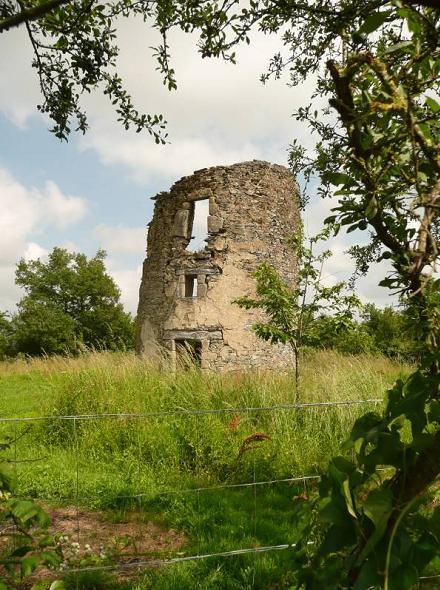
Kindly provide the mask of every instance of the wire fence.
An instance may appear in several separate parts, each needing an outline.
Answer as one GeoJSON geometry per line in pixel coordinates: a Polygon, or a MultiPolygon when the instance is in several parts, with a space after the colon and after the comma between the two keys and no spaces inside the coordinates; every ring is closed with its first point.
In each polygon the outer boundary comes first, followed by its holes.
{"type": "MultiPolygon", "coordinates": [[[[264,514],[275,491],[285,496],[294,493],[300,502],[309,496],[309,486],[320,480],[319,473],[292,474],[287,477],[260,477],[256,454],[249,453],[248,468],[234,477],[247,476],[246,481],[228,481],[228,473],[223,474],[225,480],[199,485],[197,477],[205,475],[202,469],[193,469],[190,485],[160,481],[149,483],[151,489],[141,489],[126,493],[112,493],[112,504],[118,508],[128,506],[136,518],[136,523],[125,536],[139,540],[136,551],[136,544],[113,554],[111,561],[106,555],[101,562],[71,559],[64,564],[64,572],[69,573],[143,570],[188,562],[249,556],[254,556],[252,588],[254,587],[257,555],[271,553],[276,554],[295,548],[295,539],[278,537],[288,533],[282,526],[275,543],[267,544],[259,522],[272,519],[264,514]],[[151,513],[151,503],[160,513],[160,504],[166,505],[165,499],[172,496],[192,496],[190,507],[195,522],[191,542],[173,531],[175,543],[165,547],[160,543],[146,548],[145,539],[151,536],[151,524],[145,520],[151,513]],[[242,541],[235,536],[234,542],[240,546],[212,547],[212,536],[224,516],[226,494],[235,492],[249,495],[243,499],[244,507],[240,522],[243,528],[242,541]],[[215,494],[215,500],[206,505],[206,497],[215,494]]],[[[166,430],[168,419],[195,420],[193,435],[195,448],[204,431],[200,422],[204,417],[223,416],[258,416],[287,412],[337,410],[343,411],[351,407],[376,406],[382,403],[382,398],[272,405],[192,409],[179,408],[137,413],[99,413],[18,417],[0,417],[0,427],[13,429],[11,457],[18,480],[31,469],[30,462],[38,462],[41,470],[54,468],[50,454],[39,457],[28,457],[26,437],[33,437],[32,425],[45,428],[58,424],[70,424],[62,442],[70,453],[67,483],[61,483],[60,488],[68,489],[68,493],[41,494],[34,490],[30,495],[48,506],[55,502],[58,517],[63,517],[63,506],[67,508],[67,517],[54,522],[55,532],[61,535],[67,519],[68,529],[76,539],[79,555],[82,546],[87,547],[91,539],[101,547],[100,522],[87,523],[93,508],[101,496],[83,493],[83,479],[91,476],[87,465],[90,449],[84,441],[81,425],[122,421],[125,426],[135,423],[148,430],[153,420],[161,422],[166,430]],[[19,428],[24,425],[26,429],[19,433],[19,428]]],[[[143,473],[149,462],[142,455],[142,440],[138,439],[139,455],[137,463],[131,470],[132,479],[142,483],[143,473]]],[[[264,440],[262,432],[254,432],[245,451],[256,449],[255,444],[264,440]]],[[[420,581],[430,581],[440,576],[423,576],[420,581]]],[[[112,458],[110,450],[107,465],[111,472],[112,458]]],[[[47,477],[57,478],[57,474],[48,472],[47,477]]],[[[107,523],[103,528],[112,530],[112,525],[107,523]]],[[[55,454],[58,448],[55,444],[51,449],[55,454]]],[[[161,533],[154,529],[153,533],[160,537],[161,533]]],[[[258,425],[256,418],[253,423],[255,429],[258,425]]],[[[183,483],[187,483],[188,478],[183,477],[183,483]]]]}

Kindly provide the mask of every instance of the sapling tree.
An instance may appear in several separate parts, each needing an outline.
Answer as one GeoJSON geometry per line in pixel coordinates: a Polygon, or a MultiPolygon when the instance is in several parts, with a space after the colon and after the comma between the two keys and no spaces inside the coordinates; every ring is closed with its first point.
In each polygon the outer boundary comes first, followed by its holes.
{"type": "Polygon", "coordinates": [[[334,319],[342,324],[352,320],[356,311],[362,305],[356,295],[349,291],[343,281],[327,287],[322,280],[323,265],[332,255],[328,249],[315,254],[316,245],[321,241],[327,239],[332,230],[330,225],[317,235],[308,239],[306,246],[301,227],[298,233],[290,238],[295,250],[298,267],[298,274],[295,286],[291,288],[281,280],[275,268],[263,262],[252,275],[256,281],[256,297],[243,296],[233,302],[246,309],[262,309],[265,318],[253,324],[252,328],[259,337],[274,344],[281,343],[290,345],[294,353],[295,365],[295,402],[299,402],[300,392],[300,354],[302,346],[307,340],[308,332],[316,316],[321,312],[333,315],[334,319]]]}

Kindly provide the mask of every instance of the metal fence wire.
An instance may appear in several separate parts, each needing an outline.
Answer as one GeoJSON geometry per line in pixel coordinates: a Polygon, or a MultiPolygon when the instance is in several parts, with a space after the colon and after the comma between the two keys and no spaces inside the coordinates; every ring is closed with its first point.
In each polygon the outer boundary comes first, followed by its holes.
{"type": "MultiPolygon", "coordinates": [[[[143,490],[113,495],[113,501],[117,503],[132,502],[137,519],[137,535],[145,538],[149,533],[146,518],[149,514],[148,503],[151,499],[192,495],[197,538],[195,543],[191,543],[192,551],[187,554],[184,546],[162,552],[152,551],[150,556],[143,550],[128,556],[116,555],[113,561],[91,562],[85,565],[66,563],[63,568],[64,573],[79,574],[83,572],[129,571],[168,566],[185,562],[229,558],[246,555],[253,556],[252,588],[254,588],[258,554],[277,553],[294,548],[295,540],[282,538],[279,543],[261,546],[258,536],[258,521],[266,507],[261,507],[261,491],[273,490],[277,486],[294,486],[299,496],[307,497],[309,485],[320,480],[318,473],[294,474],[288,477],[258,478],[255,453],[249,462],[251,476],[246,481],[218,482],[208,485],[179,486],[158,482],[153,490],[143,490]],[[235,547],[220,547],[213,551],[205,551],[201,535],[203,515],[203,504],[207,495],[216,493],[223,497],[227,492],[249,491],[248,511],[243,517],[248,526],[243,537],[252,541],[245,546],[235,547]]],[[[69,530],[79,550],[91,532],[82,515],[85,510],[92,510],[98,498],[82,493],[83,485],[82,477],[88,477],[83,472],[83,456],[81,424],[108,421],[113,422],[123,420],[125,425],[141,421],[147,429],[151,421],[163,421],[165,429],[167,419],[194,420],[195,449],[205,427],[202,423],[203,418],[216,415],[233,416],[241,415],[254,416],[267,413],[277,413],[315,410],[319,412],[332,408],[346,409],[354,406],[377,405],[383,403],[382,399],[360,399],[250,407],[231,407],[200,409],[178,408],[171,410],[136,413],[95,413],[72,415],[57,415],[18,417],[0,417],[0,427],[12,429],[14,442],[10,459],[20,478],[20,471],[30,462],[37,461],[41,469],[50,468],[50,456],[34,457],[22,456],[24,435],[17,433],[21,425],[30,430],[26,434],[32,435],[31,425],[71,424],[69,428],[74,478],[69,481],[69,494],[46,497],[33,493],[33,497],[45,506],[55,503],[62,514],[63,506],[68,507],[69,530]]],[[[137,464],[134,468],[138,482],[142,480],[144,465],[142,455],[142,441],[138,439],[139,454],[137,464]]],[[[95,543],[101,543],[99,526],[92,531],[95,543]]],[[[223,504],[219,501],[218,508],[219,514],[214,514],[214,526],[221,514],[223,504]]],[[[422,576],[420,582],[434,580],[440,576],[422,576]]],[[[63,534],[63,530],[54,530],[58,534],[63,534]]],[[[55,446],[51,449],[56,452],[55,446]]]]}

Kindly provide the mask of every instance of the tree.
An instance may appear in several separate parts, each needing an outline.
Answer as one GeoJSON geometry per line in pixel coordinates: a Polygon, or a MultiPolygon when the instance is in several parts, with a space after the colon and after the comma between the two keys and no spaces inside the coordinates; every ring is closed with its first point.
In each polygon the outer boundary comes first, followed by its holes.
{"type": "Polygon", "coordinates": [[[46,262],[39,260],[27,261],[23,259],[18,263],[16,273],[16,283],[24,289],[26,293],[18,305],[18,312],[12,320],[13,331],[12,340],[16,351],[32,355],[58,353],[77,350],[82,346],[109,349],[113,350],[132,346],[133,324],[131,316],[124,312],[122,305],[119,301],[120,293],[112,278],[106,273],[104,264],[105,252],[101,250],[90,260],[84,254],[70,253],[61,248],[54,248],[46,262]]]}
{"type": "Polygon", "coordinates": [[[404,309],[400,310],[395,310],[390,305],[382,309],[377,308],[374,304],[366,304],[363,314],[363,326],[372,337],[378,351],[387,356],[392,357],[399,357],[413,359],[417,358],[420,345],[414,337],[411,319],[408,315],[408,311],[404,309]]]}
{"type": "Polygon", "coordinates": [[[8,356],[10,344],[10,339],[12,332],[12,326],[10,321],[5,313],[0,312],[0,360],[4,360],[8,356]]]}
{"type": "Polygon", "coordinates": [[[339,331],[352,322],[354,313],[361,305],[360,300],[352,293],[346,292],[346,285],[343,281],[331,286],[323,286],[321,279],[324,262],[332,255],[328,249],[318,254],[314,254],[314,248],[320,241],[328,239],[333,228],[329,225],[325,230],[308,240],[308,246],[305,246],[302,227],[297,235],[291,237],[298,262],[298,274],[296,286],[292,289],[281,280],[275,269],[266,263],[262,263],[252,275],[256,280],[256,298],[245,296],[237,299],[233,302],[246,309],[261,309],[266,317],[251,327],[259,337],[274,344],[281,343],[290,345],[294,353],[295,361],[295,403],[299,402],[300,388],[300,361],[299,356],[303,345],[308,341],[315,316],[324,310],[331,314],[335,329],[339,331]]]}

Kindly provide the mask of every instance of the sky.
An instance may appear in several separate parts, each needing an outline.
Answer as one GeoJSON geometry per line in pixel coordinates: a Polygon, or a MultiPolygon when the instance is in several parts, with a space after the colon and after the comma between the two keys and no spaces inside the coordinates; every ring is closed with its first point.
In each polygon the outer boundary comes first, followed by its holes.
{"type": "MultiPolygon", "coordinates": [[[[148,26],[129,18],[118,29],[120,52],[118,68],[138,110],[148,113],[162,113],[168,123],[169,143],[158,147],[149,135],[127,131],[119,125],[108,99],[97,91],[83,101],[88,113],[90,128],[85,135],[72,133],[68,143],[62,142],[49,132],[50,122],[35,109],[40,100],[36,71],[31,68],[32,53],[24,29],[16,29],[0,36],[0,196],[0,311],[13,311],[23,292],[14,284],[15,266],[19,259],[44,258],[55,245],[92,256],[100,247],[107,251],[106,267],[121,289],[121,300],[128,311],[136,313],[142,262],[145,256],[147,225],[153,214],[153,195],[170,188],[174,182],[200,168],[256,159],[287,165],[288,147],[294,138],[310,149],[314,138],[291,115],[298,107],[307,103],[314,87],[313,78],[300,87],[291,88],[281,79],[264,85],[258,80],[270,58],[280,48],[277,37],[254,35],[251,44],[238,51],[238,65],[213,60],[202,60],[196,50],[194,37],[177,32],[171,38],[171,51],[179,89],[171,93],[164,87],[150,48],[159,41],[148,26]]],[[[341,234],[327,245],[334,254],[324,270],[325,280],[330,283],[349,278],[354,265],[345,252],[350,242],[341,234]]],[[[313,197],[304,215],[305,228],[311,234],[317,232],[334,203],[313,197]]],[[[390,302],[385,290],[377,287],[377,271],[358,283],[357,291],[361,299],[383,305],[390,302]]]]}

